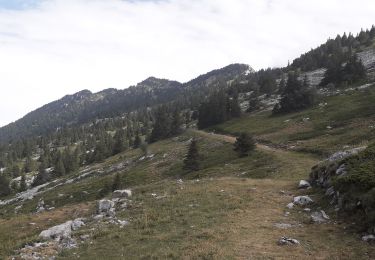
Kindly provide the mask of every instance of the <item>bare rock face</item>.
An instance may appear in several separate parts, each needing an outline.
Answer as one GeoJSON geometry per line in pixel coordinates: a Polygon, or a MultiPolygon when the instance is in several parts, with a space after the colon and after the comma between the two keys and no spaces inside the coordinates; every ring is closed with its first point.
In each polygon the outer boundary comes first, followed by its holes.
{"type": "Polygon", "coordinates": [[[309,84],[309,85],[314,87],[319,85],[323,79],[325,74],[326,70],[325,68],[321,68],[316,70],[307,72],[300,75],[299,79],[302,80],[306,77],[309,84]]]}
{"type": "Polygon", "coordinates": [[[375,51],[374,49],[370,49],[365,51],[357,53],[358,58],[360,59],[367,71],[370,77],[370,78],[374,78],[375,74],[375,51]]]}

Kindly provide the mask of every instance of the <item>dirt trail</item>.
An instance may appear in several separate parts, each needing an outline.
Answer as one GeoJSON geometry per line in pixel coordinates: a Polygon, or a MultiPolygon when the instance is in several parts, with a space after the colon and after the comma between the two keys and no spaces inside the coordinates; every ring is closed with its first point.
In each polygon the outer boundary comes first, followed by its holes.
{"type": "MultiPolygon", "coordinates": [[[[374,259],[375,248],[363,243],[355,233],[348,233],[345,228],[345,224],[336,222],[333,212],[329,211],[330,216],[334,218],[327,223],[319,225],[310,223],[310,213],[304,212],[301,208],[287,209],[286,205],[292,201],[293,196],[310,194],[313,199],[317,199],[316,195],[307,190],[298,190],[297,185],[300,179],[307,178],[310,168],[319,161],[311,155],[269,146],[264,144],[257,144],[257,149],[263,152],[272,154],[279,164],[279,174],[271,179],[248,179],[240,181],[236,179],[220,180],[220,182],[228,182],[223,185],[223,189],[227,190],[230,182],[239,191],[241,186],[249,187],[251,194],[252,201],[243,212],[235,214],[229,218],[229,225],[223,226],[223,231],[227,232],[228,240],[235,253],[235,259],[374,259]],[[301,242],[301,246],[293,246],[279,247],[275,241],[282,236],[296,238],[301,242]],[[292,227],[284,229],[275,227],[275,223],[286,223],[292,227]],[[346,247],[349,243],[352,247],[346,247]]],[[[235,143],[236,137],[206,132],[198,130],[192,130],[202,136],[231,143],[235,143]]],[[[311,205],[312,210],[320,209],[318,204],[311,205]]]]}

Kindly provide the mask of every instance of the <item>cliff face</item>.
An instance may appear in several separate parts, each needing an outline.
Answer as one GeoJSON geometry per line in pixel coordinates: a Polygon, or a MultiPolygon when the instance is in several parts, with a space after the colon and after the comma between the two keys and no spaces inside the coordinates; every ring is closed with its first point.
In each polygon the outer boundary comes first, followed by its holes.
{"type": "Polygon", "coordinates": [[[360,52],[357,54],[359,59],[361,60],[367,71],[368,75],[369,78],[373,80],[375,79],[375,49],[373,48],[370,49],[365,51],[360,52]]]}

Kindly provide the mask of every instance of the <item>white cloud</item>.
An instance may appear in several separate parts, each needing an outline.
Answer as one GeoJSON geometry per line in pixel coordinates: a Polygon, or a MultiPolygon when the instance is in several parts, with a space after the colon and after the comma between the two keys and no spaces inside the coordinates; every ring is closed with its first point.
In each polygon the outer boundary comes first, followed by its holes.
{"type": "Polygon", "coordinates": [[[73,93],[82,89],[97,91],[110,87],[125,88],[142,80],[151,75],[182,81],[186,81],[204,72],[236,62],[248,63],[255,68],[282,66],[302,53],[322,43],[329,37],[333,37],[338,33],[355,32],[372,25],[375,11],[375,3],[370,0],[285,0],[281,1],[269,0],[187,0],[151,1],[91,0],[46,0],[36,7],[19,10],[0,10],[0,77],[1,101],[0,125],[7,123],[46,103],[69,93],[73,93]]]}

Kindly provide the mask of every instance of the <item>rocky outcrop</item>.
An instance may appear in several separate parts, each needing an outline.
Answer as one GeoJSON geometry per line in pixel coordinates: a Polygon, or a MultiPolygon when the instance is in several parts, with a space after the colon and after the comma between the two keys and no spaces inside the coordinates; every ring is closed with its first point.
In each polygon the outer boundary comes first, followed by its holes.
{"type": "Polygon", "coordinates": [[[357,53],[358,58],[360,59],[367,71],[368,75],[371,79],[374,79],[375,77],[375,49],[372,48],[372,49],[367,50],[357,53]]]}
{"type": "Polygon", "coordinates": [[[319,85],[323,79],[325,74],[326,70],[325,68],[321,68],[316,70],[303,73],[301,75],[299,78],[300,80],[304,80],[305,76],[310,86],[314,86],[315,87],[319,85]]]}
{"type": "Polygon", "coordinates": [[[40,238],[48,240],[49,239],[60,240],[66,238],[71,238],[72,229],[72,225],[73,221],[68,221],[64,223],[50,228],[41,232],[39,236],[40,238]]]}

